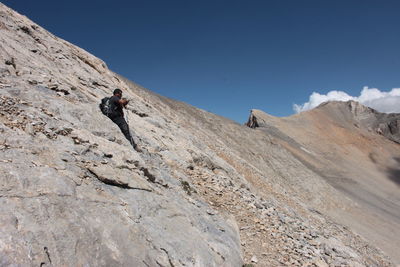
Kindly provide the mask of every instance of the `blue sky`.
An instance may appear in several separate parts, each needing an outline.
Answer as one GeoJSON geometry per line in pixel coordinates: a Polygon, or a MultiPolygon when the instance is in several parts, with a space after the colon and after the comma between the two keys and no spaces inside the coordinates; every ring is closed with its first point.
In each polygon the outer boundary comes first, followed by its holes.
{"type": "Polygon", "coordinates": [[[1,2],[25,15],[54,34],[83,48],[105,61],[109,68],[153,91],[243,123],[247,119],[250,109],[257,108],[276,116],[287,116],[294,113],[292,105],[305,103],[314,91],[325,95],[332,90],[343,91],[352,96],[358,96],[365,85],[387,91],[400,86],[400,24],[399,19],[400,1],[337,0],[333,1],[318,0],[234,1],[149,0],[143,1],[91,1],[7,0],[1,2]]]}

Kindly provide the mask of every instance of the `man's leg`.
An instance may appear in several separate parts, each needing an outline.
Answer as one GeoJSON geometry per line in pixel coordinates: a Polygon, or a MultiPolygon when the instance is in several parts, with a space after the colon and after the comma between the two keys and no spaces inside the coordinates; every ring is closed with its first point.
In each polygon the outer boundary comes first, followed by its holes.
{"type": "Polygon", "coordinates": [[[112,121],[117,124],[121,131],[129,142],[130,142],[135,149],[136,145],[137,144],[135,144],[131,135],[130,132],[128,125],[123,117],[114,117],[116,118],[112,118],[112,121]]]}

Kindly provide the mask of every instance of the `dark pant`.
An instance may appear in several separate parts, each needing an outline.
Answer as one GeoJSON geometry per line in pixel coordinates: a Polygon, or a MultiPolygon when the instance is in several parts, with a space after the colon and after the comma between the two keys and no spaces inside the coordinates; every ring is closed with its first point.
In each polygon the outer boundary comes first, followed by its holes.
{"type": "Polygon", "coordinates": [[[120,129],[126,138],[134,147],[136,146],[130,133],[130,131],[127,123],[124,118],[125,117],[119,116],[115,116],[117,117],[110,117],[111,120],[116,124],[117,124],[120,129]]]}

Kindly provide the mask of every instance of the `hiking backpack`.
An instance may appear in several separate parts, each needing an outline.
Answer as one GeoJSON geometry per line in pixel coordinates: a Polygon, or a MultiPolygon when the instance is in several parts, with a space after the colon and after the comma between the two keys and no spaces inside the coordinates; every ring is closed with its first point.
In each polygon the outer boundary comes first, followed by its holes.
{"type": "Polygon", "coordinates": [[[110,97],[105,97],[101,100],[101,104],[100,102],[99,107],[101,111],[104,115],[109,116],[110,113],[112,112],[111,109],[110,97]]]}

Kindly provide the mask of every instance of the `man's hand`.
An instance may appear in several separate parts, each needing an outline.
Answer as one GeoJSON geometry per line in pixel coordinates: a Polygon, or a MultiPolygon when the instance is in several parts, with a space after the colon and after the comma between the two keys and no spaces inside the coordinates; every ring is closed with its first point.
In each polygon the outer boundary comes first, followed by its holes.
{"type": "Polygon", "coordinates": [[[126,106],[129,102],[129,100],[125,98],[123,98],[119,100],[119,102],[122,106],[126,106]]]}

